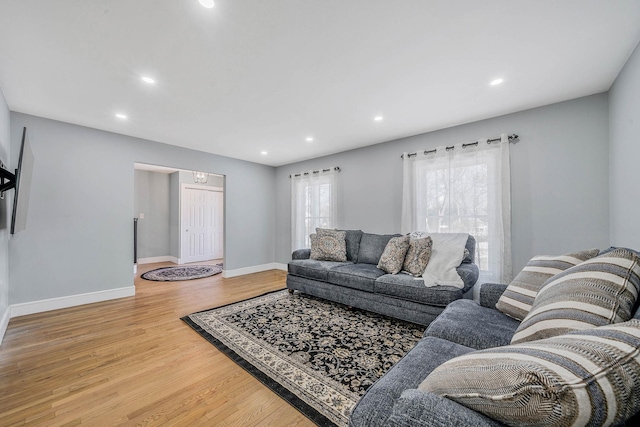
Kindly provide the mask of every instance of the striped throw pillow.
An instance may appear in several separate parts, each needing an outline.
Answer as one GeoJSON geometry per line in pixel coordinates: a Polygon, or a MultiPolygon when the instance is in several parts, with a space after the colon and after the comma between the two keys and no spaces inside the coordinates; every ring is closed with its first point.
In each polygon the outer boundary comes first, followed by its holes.
{"type": "Polygon", "coordinates": [[[620,425],[640,410],[640,320],[634,319],[627,322],[585,330],[525,344],[513,345],[478,351],[454,358],[436,368],[420,385],[419,389],[443,396],[510,426],[603,426],[620,425]]]}
{"type": "Polygon", "coordinates": [[[534,257],[530,260],[520,273],[514,278],[500,298],[496,306],[498,310],[507,315],[518,320],[522,321],[526,316],[530,310],[537,293],[544,283],[547,280],[553,276],[598,255],[598,249],[594,249],[558,256],[547,256],[543,255],[534,257]]]}
{"type": "Polygon", "coordinates": [[[613,323],[619,323],[630,319],[640,290],[640,265],[638,256],[628,249],[620,248],[586,261],[550,278],[538,292],[531,310],[519,326],[511,341],[511,345],[555,336],[576,330],[586,329],[613,323]]]}

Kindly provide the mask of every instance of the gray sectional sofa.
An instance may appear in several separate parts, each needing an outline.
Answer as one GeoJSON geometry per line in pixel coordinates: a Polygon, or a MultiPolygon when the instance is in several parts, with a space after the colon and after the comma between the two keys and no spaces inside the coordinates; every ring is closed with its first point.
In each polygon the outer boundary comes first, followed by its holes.
{"type": "Polygon", "coordinates": [[[496,427],[502,424],[474,411],[451,400],[417,389],[420,383],[437,367],[448,360],[476,350],[508,345],[519,324],[517,320],[510,318],[494,308],[506,285],[494,284],[483,284],[480,290],[480,303],[466,299],[452,302],[437,319],[432,322],[425,332],[424,337],[411,351],[377,382],[369,389],[353,410],[349,423],[350,427],[405,426],[432,426],[442,427],[459,426],[496,427]],[[482,326],[473,328],[471,323],[482,326]]]}
{"type": "MultiPolygon", "coordinates": [[[[408,427],[412,426],[445,427],[457,426],[474,427],[504,427],[501,423],[451,400],[429,392],[418,389],[422,381],[436,368],[448,360],[474,351],[509,345],[510,341],[520,322],[499,311],[494,307],[507,286],[499,284],[482,284],[480,291],[480,302],[466,299],[453,301],[425,331],[424,336],[412,350],[368,390],[352,411],[349,427],[408,427]]],[[[640,416],[636,415],[623,426],[640,426],[640,416]]],[[[635,319],[640,319],[640,312],[636,304],[635,319]]]]}
{"type": "Polygon", "coordinates": [[[464,294],[470,290],[477,281],[479,272],[478,266],[473,261],[475,254],[475,239],[470,235],[465,246],[469,254],[456,269],[464,284],[463,289],[447,286],[425,287],[422,279],[404,273],[388,274],[376,267],[389,240],[400,234],[386,235],[364,233],[359,230],[346,230],[346,244],[347,262],[317,261],[310,258],[310,249],[295,250],[288,265],[287,286],[291,293],[295,290],[339,303],[423,325],[429,325],[451,302],[462,299],[464,294]]]}

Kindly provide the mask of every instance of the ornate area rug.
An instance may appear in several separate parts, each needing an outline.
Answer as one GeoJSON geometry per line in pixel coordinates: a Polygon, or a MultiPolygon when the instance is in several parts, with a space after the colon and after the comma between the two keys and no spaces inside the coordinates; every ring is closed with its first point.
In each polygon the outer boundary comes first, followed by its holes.
{"type": "Polygon", "coordinates": [[[221,273],[223,269],[219,266],[213,265],[201,265],[197,266],[187,266],[165,267],[152,270],[141,275],[141,278],[153,281],[178,281],[198,279],[215,275],[221,273]]]}
{"type": "Polygon", "coordinates": [[[289,295],[285,289],[247,300],[185,316],[181,319],[215,346],[317,424],[321,426],[347,426],[350,412],[359,399],[372,384],[385,373],[413,347],[422,336],[424,327],[355,309],[349,310],[344,306],[302,294],[289,295]]]}

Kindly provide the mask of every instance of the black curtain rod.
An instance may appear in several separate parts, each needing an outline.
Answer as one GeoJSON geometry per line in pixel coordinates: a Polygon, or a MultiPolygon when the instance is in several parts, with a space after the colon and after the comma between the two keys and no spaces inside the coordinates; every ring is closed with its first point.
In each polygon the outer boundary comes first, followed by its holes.
{"type": "MultiPolygon", "coordinates": [[[[332,170],[330,167],[329,169],[317,170],[309,172],[300,173],[292,175],[289,175],[290,178],[295,177],[303,176],[307,176],[312,173],[315,174],[322,172],[328,172],[332,170]]],[[[338,167],[334,167],[333,170],[340,172],[341,169],[338,167]]]]}
{"type": "MultiPolygon", "coordinates": [[[[519,141],[519,136],[516,134],[512,134],[508,136],[508,141],[511,143],[515,143],[519,141]]],[[[476,146],[479,144],[479,140],[471,143],[462,144],[462,148],[465,148],[469,146],[476,146]]],[[[490,144],[494,142],[501,141],[501,136],[496,138],[488,139],[486,144],[490,144]]],[[[425,150],[424,153],[426,155],[432,153],[436,153],[437,149],[431,150],[425,150]]],[[[444,148],[448,151],[452,150],[456,147],[452,146],[448,146],[444,148]]],[[[408,157],[414,157],[419,153],[408,153],[408,157]]],[[[400,156],[402,160],[404,158],[404,154],[400,156]]]]}

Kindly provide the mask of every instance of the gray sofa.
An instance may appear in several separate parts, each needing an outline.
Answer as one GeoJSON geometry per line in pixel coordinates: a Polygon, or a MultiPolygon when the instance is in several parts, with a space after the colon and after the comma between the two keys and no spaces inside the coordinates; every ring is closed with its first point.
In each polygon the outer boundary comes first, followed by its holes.
{"type": "MultiPolygon", "coordinates": [[[[436,367],[453,358],[477,350],[508,345],[520,322],[495,309],[495,305],[507,286],[499,284],[482,284],[479,303],[468,299],[453,301],[425,331],[424,336],[412,350],[368,390],[352,411],[349,427],[398,426],[402,427],[417,426],[443,427],[447,426],[486,427],[504,426],[500,422],[496,421],[444,397],[416,389],[419,385],[436,367]]],[[[629,426],[640,426],[640,417],[636,416],[625,425],[629,426]]],[[[640,319],[640,311],[637,307],[633,318],[640,319]]]]}
{"type": "Polygon", "coordinates": [[[429,325],[451,302],[462,299],[464,294],[470,290],[477,281],[479,272],[477,265],[473,263],[476,241],[470,235],[465,246],[469,254],[456,269],[465,284],[462,289],[447,286],[425,287],[422,279],[404,273],[388,274],[376,267],[389,240],[400,234],[386,235],[364,233],[360,230],[346,230],[346,242],[347,262],[318,261],[310,259],[310,249],[295,250],[288,265],[287,286],[290,292],[297,291],[354,307],[423,325],[429,325]]]}

